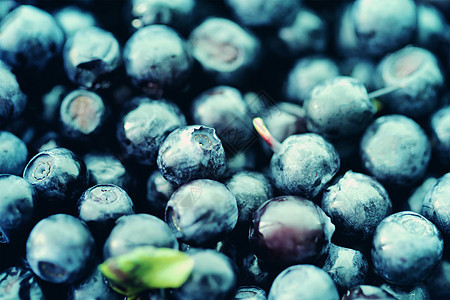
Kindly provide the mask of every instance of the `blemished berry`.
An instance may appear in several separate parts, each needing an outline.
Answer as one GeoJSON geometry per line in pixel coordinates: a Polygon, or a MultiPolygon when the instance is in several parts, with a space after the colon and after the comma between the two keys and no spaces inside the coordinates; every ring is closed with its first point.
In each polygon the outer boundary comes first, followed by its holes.
{"type": "Polygon", "coordinates": [[[106,31],[98,27],[89,27],[77,30],[65,43],[63,51],[64,66],[67,75],[72,82],[83,87],[96,89],[110,86],[113,73],[117,70],[121,62],[121,50],[118,42],[112,33],[106,31]]]}

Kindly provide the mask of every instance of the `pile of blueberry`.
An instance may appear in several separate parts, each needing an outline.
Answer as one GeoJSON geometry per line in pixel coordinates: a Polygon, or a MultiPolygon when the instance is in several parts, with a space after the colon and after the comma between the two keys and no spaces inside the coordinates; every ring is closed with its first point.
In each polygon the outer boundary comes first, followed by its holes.
{"type": "Polygon", "coordinates": [[[300,299],[450,299],[450,0],[89,0],[1,0],[0,5],[0,299],[203,299],[295,300],[300,299]]]}

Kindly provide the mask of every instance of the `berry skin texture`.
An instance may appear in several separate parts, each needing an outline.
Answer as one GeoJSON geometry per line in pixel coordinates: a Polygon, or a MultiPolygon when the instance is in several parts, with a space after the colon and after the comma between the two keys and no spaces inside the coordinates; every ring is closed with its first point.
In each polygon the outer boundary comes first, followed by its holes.
{"type": "Polygon", "coordinates": [[[280,196],[267,201],[254,213],[249,238],[252,242],[255,248],[257,254],[263,261],[282,266],[287,266],[299,263],[315,263],[320,258],[327,254],[329,247],[331,238],[334,232],[335,227],[330,220],[320,208],[311,201],[297,196],[280,196]]]}
{"type": "Polygon", "coordinates": [[[189,75],[193,66],[193,60],[184,40],[179,35],[176,31],[169,27],[164,25],[150,25],[140,29],[131,36],[124,46],[123,57],[127,74],[135,86],[139,88],[145,93],[151,96],[160,97],[169,89],[180,87],[183,82],[189,75]]]}
{"type": "Polygon", "coordinates": [[[54,283],[72,283],[82,278],[90,268],[94,254],[94,240],[86,225],[81,221],[69,215],[63,214],[56,214],[41,220],[33,229],[28,238],[26,246],[26,257],[31,269],[37,276],[46,281],[54,283]]]}
{"type": "Polygon", "coordinates": [[[310,199],[316,197],[337,172],[340,166],[340,159],[336,151],[332,145],[319,135],[311,133],[293,135],[285,139],[281,145],[280,150],[273,155],[270,163],[271,173],[276,187],[284,194],[297,195],[310,199]]]}
{"type": "Polygon", "coordinates": [[[224,149],[221,141],[216,134],[215,129],[206,126],[192,125],[178,128],[170,133],[164,141],[159,149],[157,160],[157,164],[160,171],[164,178],[172,184],[178,186],[189,181],[197,179],[217,179],[223,176],[227,168],[227,162],[224,149]]]}
{"type": "Polygon", "coordinates": [[[100,28],[92,26],[87,28],[81,29],[74,33],[67,41],[64,46],[63,52],[64,66],[67,76],[73,83],[86,88],[97,88],[106,87],[111,84],[107,79],[107,76],[117,69],[121,61],[121,50],[118,42],[112,34],[100,28]]]}
{"type": "Polygon", "coordinates": [[[327,300],[338,300],[339,296],[338,291],[333,281],[327,273],[316,266],[304,264],[306,265],[295,265],[288,268],[281,272],[275,279],[269,291],[268,300],[292,300],[299,299],[312,300],[316,299],[327,300]]]}
{"type": "Polygon", "coordinates": [[[423,178],[429,162],[431,153],[431,148],[429,140],[422,128],[410,118],[400,115],[386,115],[375,120],[366,130],[361,140],[360,147],[360,152],[363,165],[379,182],[388,186],[399,187],[405,187],[410,186],[423,178]]]}
{"type": "Polygon", "coordinates": [[[379,223],[392,212],[392,204],[388,194],[382,185],[369,176],[359,173],[355,173],[351,171],[347,171],[343,177],[336,183],[332,185],[324,192],[321,206],[324,211],[331,219],[336,228],[336,234],[340,235],[348,239],[352,238],[366,241],[370,239],[379,223]]]}
{"type": "Polygon", "coordinates": [[[305,101],[303,105],[305,112],[307,128],[311,131],[330,138],[340,138],[354,135],[362,131],[368,126],[376,112],[375,104],[370,100],[365,87],[363,83],[351,77],[339,77],[329,80],[323,81],[314,87],[310,95],[305,101]]]}
{"type": "Polygon", "coordinates": [[[345,291],[357,285],[364,283],[369,269],[369,264],[367,259],[360,251],[331,244],[328,256],[322,269],[328,273],[333,280],[340,291],[345,291]]]}
{"type": "Polygon", "coordinates": [[[450,202],[448,196],[450,192],[450,173],[446,173],[443,177],[439,178],[437,182],[431,188],[426,195],[423,201],[421,214],[424,216],[436,225],[443,235],[445,240],[450,240],[450,202]]]}
{"type": "Polygon", "coordinates": [[[378,226],[373,239],[371,252],[373,265],[377,273],[385,280],[390,283],[397,285],[405,285],[410,286],[415,285],[423,281],[430,275],[440,262],[443,254],[443,240],[442,235],[433,223],[417,213],[407,211],[403,211],[392,215],[383,220],[378,226]]]}
{"type": "Polygon", "coordinates": [[[186,243],[196,246],[196,245],[203,246],[217,241],[222,237],[232,231],[236,225],[238,218],[238,210],[235,196],[227,189],[225,185],[216,181],[207,179],[201,179],[192,181],[182,186],[173,193],[167,204],[165,216],[166,221],[177,237],[186,243]]]}

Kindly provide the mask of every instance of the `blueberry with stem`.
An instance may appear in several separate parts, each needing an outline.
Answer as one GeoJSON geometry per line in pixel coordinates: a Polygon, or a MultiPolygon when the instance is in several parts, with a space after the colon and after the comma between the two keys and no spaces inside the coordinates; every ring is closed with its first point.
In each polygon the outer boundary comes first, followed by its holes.
{"type": "Polygon", "coordinates": [[[336,151],[333,146],[318,134],[309,133],[293,135],[287,138],[281,143],[272,136],[265,126],[262,118],[256,118],[252,121],[257,131],[274,151],[270,164],[272,178],[276,187],[283,193],[302,196],[308,199],[311,199],[318,195],[328,182],[332,179],[339,169],[340,165],[340,160],[336,151]]]}

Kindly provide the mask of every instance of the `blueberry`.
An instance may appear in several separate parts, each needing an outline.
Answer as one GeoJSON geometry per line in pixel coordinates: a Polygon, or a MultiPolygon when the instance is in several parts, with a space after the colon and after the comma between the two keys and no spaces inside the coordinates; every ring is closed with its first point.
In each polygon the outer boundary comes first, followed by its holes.
{"type": "Polygon", "coordinates": [[[295,15],[299,8],[299,1],[295,0],[249,0],[244,2],[236,0],[226,0],[225,2],[229,7],[237,20],[246,26],[256,27],[263,26],[272,26],[276,27],[292,21],[295,17],[295,15]]]}
{"type": "Polygon", "coordinates": [[[152,212],[159,217],[160,215],[163,219],[166,206],[168,201],[172,194],[176,189],[176,187],[170,183],[164,178],[159,170],[156,170],[152,172],[147,181],[146,203],[152,212]]]}
{"type": "Polygon", "coordinates": [[[436,107],[439,103],[442,90],[444,86],[444,75],[436,56],[427,50],[416,47],[408,46],[384,57],[377,66],[375,83],[378,87],[401,86],[405,86],[394,92],[381,97],[381,99],[391,113],[403,114],[414,118],[427,117],[436,107]]]}
{"type": "Polygon", "coordinates": [[[213,179],[217,179],[224,175],[227,167],[227,163],[224,149],[221,140],[218,138],[214,129],[210,127],[198,125],[179,127],[169,134],[161,145],[158,153],[157,162],[158,167],[165,179],[174,185],[178,186],[191,180],[204,178],[213,179]]]}
{"type": "Polygon", "coordinates": [[[97,21],[94,15],[89,11],[80,8],[80,7],[72,5],[68,5],[57,10],[52,14],[64,32],[67,38],[69,37],[79,30],[82,29],[97,25],[97,21]]]}
{"type": "Polygon", "coordinates": [[[426,178],[425,178],[421,185],[414,189],[407,201],[407,205],[405,210],[409,210],[418,213],[420,213],[422,209],[423,203],[424,200],[427,193],[434,185],[437,181],[437,178],[431,176],[426,178]]]}
{"type": "Polygon", "coordinates": [[[129,192],[133,184],[133,179],[125,166],[116,155],[109,153],[105,152],[101,153],[96,152],[94,153],[87,153],[83,158],[87,168],[89,175],[90,187],[99,184],[111,184],[116,185],[120,187],[129,192]]]}
{"type": "Polygon", "coordinates": [[[423,204],[421,214],[434,223],[439,229],[446,240],[450,240],[450,203],[448,200],[448,195],[450,192],[450,173],[448,173],[443,176],[437,180],[437,181],[429,190],[423,200],[423,204]]]}
{"type": "Polygon", "coordinates": [[[336,78],[323,81],[315,86],[303,104],[305,111],[306,122],[307,128],[311,131],[330,138],[335,138],[345,137],[357,134],[364,130],[368,126],[376,112],[375,104],[369,98],[364,84],[360,81],[350,77],[336,77],[336,78]]]}
{"type": "Polygon", "coordinates": [[[18,83],[15,76],[4,63],[0,61],[0,80],[2,83],[2,87],[0,90],[0,128],[9,123],[13,120],[18,118],[24,111],[27,104],[27,96],[22,92],[18,83]]]}
{"type": "Polygon", "coordinates": [[[71,285],[68,295],[68,300],[83,300],[90,299],[99,300],[104,299],[119,300],[123,300],[123,296],[113,291],[102,274],[97,265],[95,265],[92,269],[90,274],[81,281],[71,285]]]}
{"type": "Polygon", "coordinates": [[[417,6],[417,23],[416,44],[420,47],[426,48],[432,51],[436,51],[439,50],[438,47],[443,47],[442,42],[447,24],[445,17],[435,6],[424,3],[418,3],[417,6]]]}
{"type": "Polygon", "coordinates": [[[200,124],[214,128],[218,136],[221,140],[225,147],[229,149],[232,153],[239,152],[240,148],[248,145],[254,137],[253,132],[253,128],[246,104],[240,91],[232,87],[226,86],[219,86],[207,90],[193,100],[192,105],[192,119],[195,124],[200,124]]]}
{"type": "Polygon", "coordinates": [[[265,300],[267,299],[266,292],[262,289],[256,286],[242,286],[240,287],[239,287],[233,299],[236,300],[265,300]]]}
{"type": "Polygon", "coordinates": [[[392,300],[397,299],[389,293],[384,290],[381,288],[376,286],[366,285],[358,285],[351,288],[343,295],[342,300],[354,300],[371,299],[375,299],[392,300]]]}
{"type": "Polygon", "coordinates": [[[124,215],[134,214],[134,206],[133,202],[125,190],[124,190],[118,186],[110,184],[99,184],[101,185],[96,185],[88,189],[83,193],[78,201],[78,218],[86,222],[88,226],[95,230],[108,228],[108,232],[113,226],[115,220],[124,215]]]}
{"type": "Polygon", "coordinates": [[[444,166],[450,166],[450,106],[447,105],[434,112],[431,117],[431,139],[434,153],[440,164],[444,166]]]}
{"type": "Polygon", "coordinates": [[[322,56],[311,56],[309,57],[305,57],[298,60],[290,71],[286,80],[285,93],[289,101],[301,104],[307,98],[308,98],[313,88],[323,80],[330,79],[337,77],[340,73],[339,69],[336,63],[330,59],[322,56]]]}
{"type": "Polygon", "coordinates": [[[53,58],[59,54],[64,42],[64,33],[51,15],[44,11],[36,7],[28,5],[21,5],[6,16],[2,21],[0,25],[0,58],[19,71],[29,71],[34,73],[42,70],[53,58]],[[27,27],[27,30],[22,29],[27,27]]]}
{"type": "Polygon", "coordinates": [[[27,162],[28,156],[28,150],[26,144],[20,139],[13,134],[7,131],[0,131],[0,174],[6,174],[21,175],[24,169],[27,162]]]}
{"type": "Polygon", "coordinates": [[[365,283],[369,268],[369,264],[367,259],[360,251],[331,244],[330,247],[329,252],[322,269],[328,273],[340,291],[345,291],[357,285],[365,283]]]}
{"type": "Polygon", "coordinates": [[[268,297],[269,300],[283,300],[306,299],[339,300],[339,295],[337,289],[333,281],[326,272],[313,265],[294,265],[281,272],[275,279],[270,289],[268,297]]]}
{"type": "Polygon", "coordinates": [[[128,13],[130,16],[132,29],[138,29],[153,24],[162,24],[170,26],[180,31],[184,32],[189,29],[192,24],[196,0],[182,0],[170,1],[170,2],[162,0],[130,0],[131,6],[128,13]]]}
{"type": "Polygon", "coordinates": [[[376,228],[380,222],[392,212],[392,204],[389,196],[383,186],[374,179],[369,176],[359,173],[355,173],[351,171],[347,171],[343,177],[324,192],[321,206],[325,213],[330,216],[331,220],[336,227],[336,234],[340,235],[347,238],[353,238],[366,241],[371,238],[376,228]]]}
{"type": "Polygon", "coordinates": [[[0,195],[0,243],[8,243],[12,240],[15,240],[21,236],[24,236],[27,232],[28,227],[31,223],[34,211],[34,206],[36,195],[34,188],[25,180],[23,178],[13,175],[8,175],[2,174],[0,177],[0,190],[2,191],[0,195]]]}
{"type": "Polygon", "coordinates": [[[274,265],[288,266],[298,263],[314,263],[327,254],[332,236],[335,228],[331,221],[320,208],[311,201],[297,196],[281,196],[270,199],[260,206],[253,216],[249,237],[253,244],[257,254],[263,261],[269,262],[274,265]]]}
{"type": "Polygon", "coordinates": [[[344,6],[339,10],[338,9],[336,18],[338,19],[336,26],[334,37],[333,39],[337,54],[342,57],[355,57],[366,56],[364,51],[360,48],[359,40],[356,34],[354,20],[352,15],[353,3],[351,3],[344,6]]]}
{"type": "Polygon", "coordinates": [[[173,295],[175,299],[192,300],[214,299],[221,300],[229,299],[236,292],[237,280],[236,267],[230,259],[224,255],[213,250],[193,249],[187,252],[194,260],[194,267],[190,276],[188,279],[180,288],[173,290],[173,295]]]}
{"type": "Polygon", "coordinates": [[[119,66],[121,62],[121,50],[118,42],[113,34],[100,28],[94,26],[77,30],[73,35],[69,37],[64,46],[63,53],[64,65],[65,71],[68,77],[73,83],[83,87],[95,89],[109,87],[111,84],[112,76],[119,66]]]}
{"type": "Polygon", "coordinates": [[[385,280],[390,283],[398,285],[414,285],[425,280],[430,275],[440,262],[443,254],[443,240],[441,234],[435,225],[422,216],[413,212],[404,211],[392,215],[383,220],[378,226],[374,235],[371,252],[373,265],[377,273],[385,280]]]}
{"type": "Polygon", "coordinates": [[[422,128],[410,118],[399,115],[386,115],[375,120],[366,130],[361,140],[360,148],[361,154],[362,164],[378,181],[389,186],[398,187],[410,186],[420,180],[424,175],[430,159],[430,143],[422,128]]]}
{"type": "Polygon", "coordinates": [[[160,97],[168,90],[180,87],[188,76],[193,66],[193,61],[185,42],[176,31],[169,27],[164,25],[150,25],[140,29],[129,38],[124,47],[123,56],[127,73],[134,85],[141,89],[144,92],[152,96],[160,97]]]}
{"type": "Polygon", "coordinates": [[[216,83],[222,84],[241,85],[246,81],[247,77],[256,64],[260,54],[261,48],[259,40],[252,34],[234,22],[228,19],[210,17],[194,29],[193,29],[189,37],[189,42],[193,57],[199,62],[205,73],[213,78],[216,83]]]}
{"type": "Polygon", "coordinates": [[[233,230],[236,225],[238,217],[238,210],[235,196],[227,189],[225,185],[216,181],[207,179],[201,179],[192,181],[183,185],[172,194],[167,204],[165,215],[166,221],[179,239],[191,245],[204,245],[216,241],[233,230]]]}
{"type": "Polygon", "coordinates": [[[23,176],[36,190],[38,194],[38,205],[47,215],[54,211],[74,211],[76,206],[76,201],[88,185],[88,173],[84,161],[71,151],[65,148],[54,148],[52,149],[43,151],[35,155],[28,163],[24,171],[23,176]]]}
{"type": "Polygon", "coordinates": [[[287,56],[292,57],[297,57],[305,54],[314,53],[320,53],[326,50],[328,42],[328,31],[327,24],[323,18],[315,11],[305,8],[301,8],[297,13],[293,22],[278,29],[276,38],[273,42],[276,48],[276,54],[283,57],[287,56]]]}
{"type": "Polygon", "coordinates": [[[32,272],[25,268],[16,266],[3,270],[0,274],[0,292],[1,298],[6,300],[11,299],[20,299],[39,300],[44,299],[44,295],[42,290],[32,272]]]}
{"type": "Polygon", "coordinates": [[[161,99],[156,100],[145,97],[137,97],[132,100],[128,109],[124,116],[120,120],[118,125],[117,138],[120,146],[125,157],[135,160],[141,164],[148,165],[155,165],[158,150],[166,137],[169,133],[178,127],[186,125],[186,120],[183,114],[175,104],[161,99]]]}
{"type": "Polygon", "coordinates": [[[311,133],[306,133],[291,136],[284,140],[279,150],[272,157],[270,164],[272,178],[276,187],[286,194],[296,194],[310,199],[318,195],[325,186],[339,170],[340,162],[339,156],[333,146],[319,135],[311,133]]]}
{"type": "Polygon", "coordinates": [[[107,118],[108,112],[103,100],[98,94],[89,91],[78,89],[80,90],[75,90],[68,94],[63,100],[60,108],[59,119],[61,123],[60,132],[66,137],[72,140],[93,140],[93,137],[98,136],[101,132],[105,124],[107,118]]]}
{"type": "Polygon", "coordinates": [[[105,243],[103,249],[103,260],[126,253],[136,248],[142,246],[164,247],[169,248],[178,249],[178,243],[175,237],[166,223],[154,216],[147,214],[137,214],[133,215],[123,216],[117,220],[115,225],[105,243]]]}
{"type": "Polygon", "coordinates": [[[367,54],[373,56],[380,56],[404,46],[413,39],[417,25],[417,8],[414,0],[399,0],[394,2],[387,0],[374,1],[372,0],[358,0],[353,3],[352,13],[355,29],[360,45],[367,54]]]}
{"type": "Polygon", "coordinates": [[[68,93],[67,87],[63,85],[55,85],[52,89],[43,95],[42,100],[42,113],[41,117],[43,121],[49,124],[54,124],[58,119],[61,106],[61,102],[68,93]]]}
{"type": "Polygon", "coordinates": [[[266,176],[257,172],[241,171],[234,174],[226,183],[227,188],[235,195],[237,201],[238,211],[239,212],[238,221],[239,225],[247,229],[252,219],[253,214],[260,205],[273,197],[273,189],[270,181],[266,176]]]}
{"type": "Polygon", "coordinates": [[[61,214],[57,214],[46,218],[38,222],[29,235],[26,246],[26,255],[27,261],[34,273],[44,280],[54,283],[72,283],[82,278],[91,267],[94,251],[94,240],[86,225],[81,221],[69,215],[61,214]]]}

